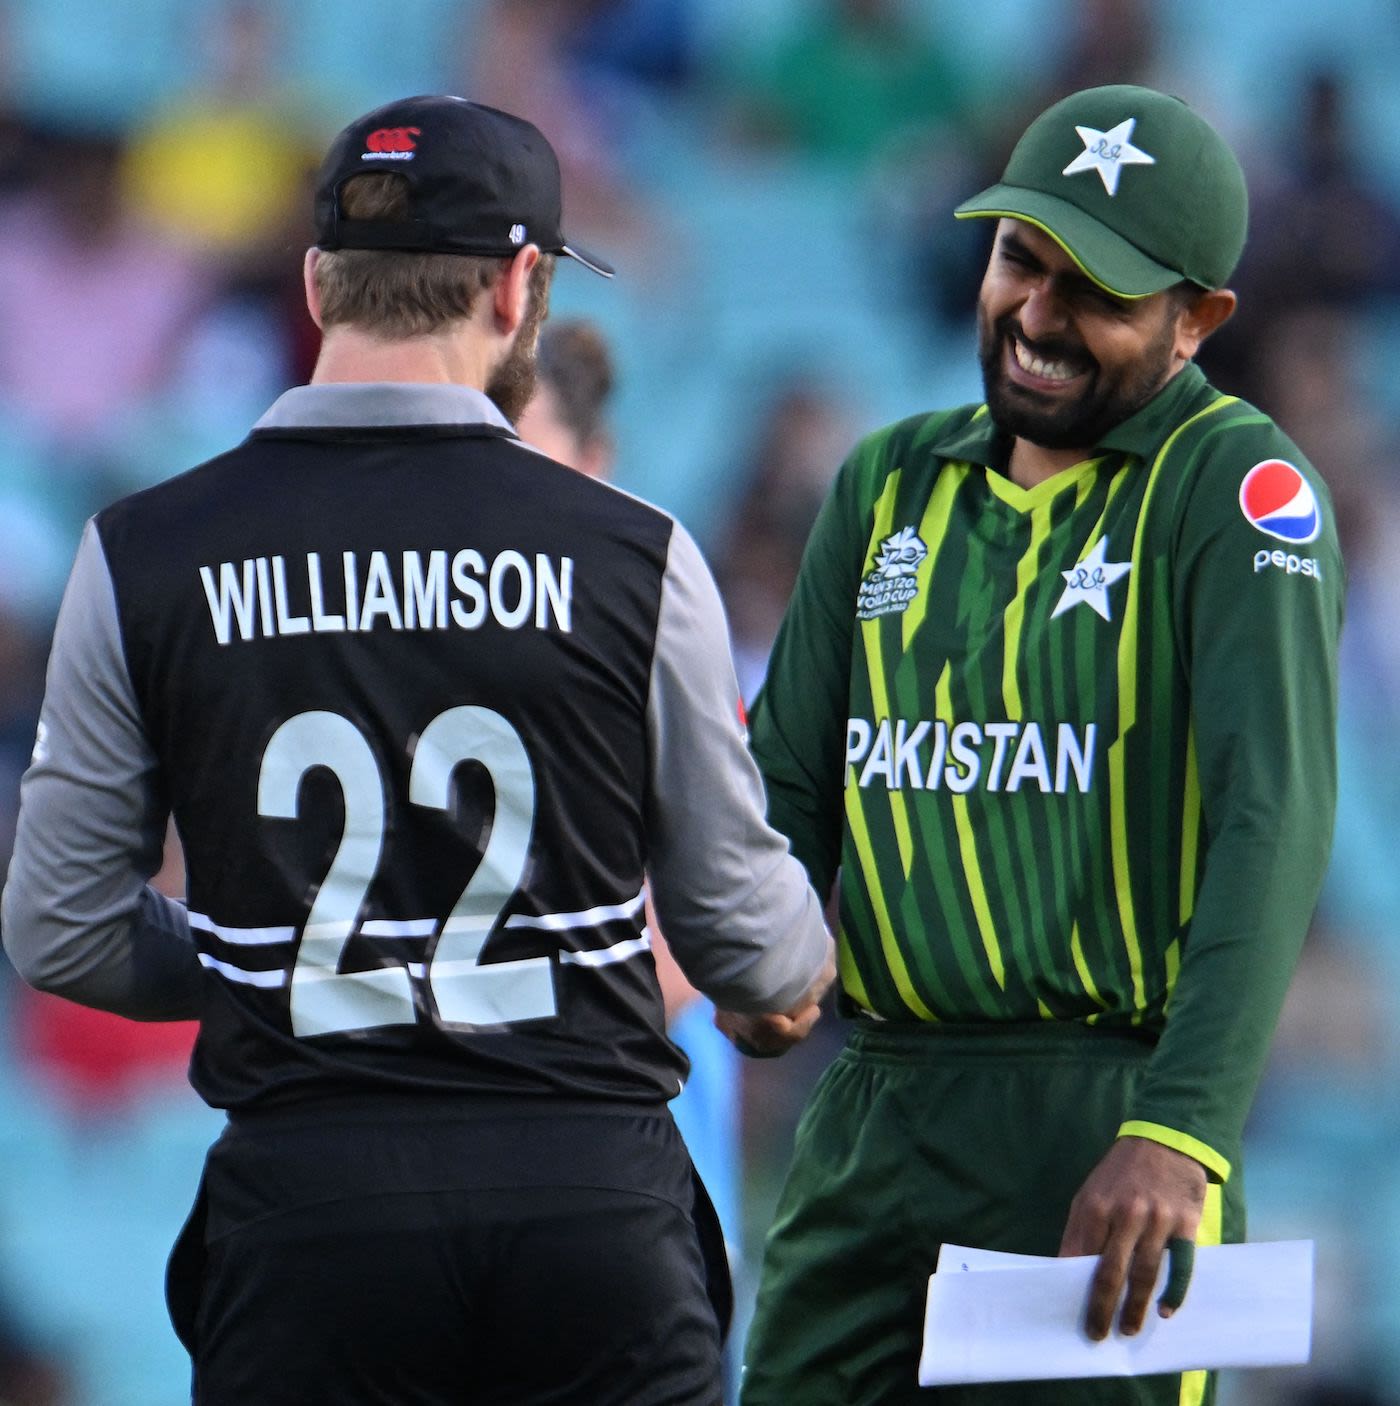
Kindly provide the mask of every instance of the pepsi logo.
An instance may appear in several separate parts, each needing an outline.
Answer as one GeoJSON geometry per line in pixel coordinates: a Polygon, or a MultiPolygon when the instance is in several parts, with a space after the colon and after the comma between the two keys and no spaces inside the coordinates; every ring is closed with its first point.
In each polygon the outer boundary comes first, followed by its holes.
{"type": "Polygon", "coordinates": [[[1283,460],[1267,460],[1253,466],[1245,476],[1240,487],[1239,500],[1243,515],[1254,527],[1268,535],[1288,543],[1301,544],[1313,541],[1321,531],[1321,509],[1312,487],[1297,468],[1283,460]]]}

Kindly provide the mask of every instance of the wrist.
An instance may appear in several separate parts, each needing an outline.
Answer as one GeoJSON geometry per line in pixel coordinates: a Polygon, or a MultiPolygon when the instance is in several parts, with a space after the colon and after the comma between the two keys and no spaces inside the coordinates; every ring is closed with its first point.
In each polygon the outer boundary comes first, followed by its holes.
{"type": "Polygon", "coordinates": [[[1129,1120],[1120,1125],[1118,1138],[1133,1137],[1156,1143],[1191,1159],[1202,1167],[1209,1182],[1226,1182],[1232,1170],[1231,1162],[1209,1145],[1191,1135],[1165,1125],[1143,1120],[1129,1120]]]}

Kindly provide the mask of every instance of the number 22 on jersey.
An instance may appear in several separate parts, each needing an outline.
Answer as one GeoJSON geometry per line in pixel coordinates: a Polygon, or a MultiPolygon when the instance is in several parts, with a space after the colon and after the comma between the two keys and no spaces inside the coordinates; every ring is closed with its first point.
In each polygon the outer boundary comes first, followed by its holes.
{"type": "MultiPolygon", "coordinates": [[[[314,896],[291,975],[290,1012],[293,1034],[302,1037],[416,1022],[411,975],[406,964],[344,974],[338,968],[381,860],[386,815],[383,777],[369,742],[349,719],[330,711],[307,711],[285,721],[269,740],[259,773],[258,813],[267,818],[298,819],[301,782],[309,770],[323,766],[335,776],[344,800],[344,826],[335,855],[314,896]]],[[[478,962],[485,942],[517,887],[527,859],[534,818],[535,790],[530,758],[517,732],[500,714],[480,706],[458,706],[441,713],[424,729],[414,750],[409,781],[410,802],[446,812],[451,802],[453,772],[461,763],[477,762],[487,770],[495,790],[495,815],[479,865],[437,933],[425,974],[438,1019],[446,1025],[493,1025],[552,1016],[557,1010],[550,958],[542,957],[483,965],[478,962]]]]}

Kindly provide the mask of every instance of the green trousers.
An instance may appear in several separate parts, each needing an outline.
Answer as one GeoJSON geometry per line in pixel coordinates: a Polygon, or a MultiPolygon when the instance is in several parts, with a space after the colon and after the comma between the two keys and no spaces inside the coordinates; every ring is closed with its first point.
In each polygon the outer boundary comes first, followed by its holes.
{"type": "MultiPolygon", "coordinates": [[[[1210,1406],[1215,1384],[1205,1372],[1146,1377],[935,1388],[917,1386],[927,1282],[943,1242],[1041,1255],[1056,1255],[1072,1198],[1113,1141],[1152,1048],[1145,1040],[1069,1024],[1002,1027],[897,1027],[859,1021],[841,1054],[821,1078],[797,1130],[793,1163],[766,1246],[757,1305],[745,1352],[742,1406],[1210,1406]]],[[[1198,1239],[1201,1244],[1237,1241],[1245,1234],[1239,1169],[1226,1187],[1211,1186],[1198,1239]]]]}

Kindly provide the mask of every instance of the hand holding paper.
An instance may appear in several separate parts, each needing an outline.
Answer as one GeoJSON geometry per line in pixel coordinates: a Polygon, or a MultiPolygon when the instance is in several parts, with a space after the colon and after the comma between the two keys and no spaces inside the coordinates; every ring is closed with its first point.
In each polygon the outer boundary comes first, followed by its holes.
{"type": "MultiPolygon", "coordinates": [[[[1201,1163],[1161,1143],[1132,1136],[1118,1139],[1088,1177],[1071,1206],[1059,1253],[1064,1256],[1099,1255],[1084,1323],[1090,1339],[1101,1340],[1109,1334],[1116,1306],[1122,1301],[1120,1329],[1127,1336],[1141,1331],[1167,1243],[1179,1239],[1194,1247],[1206,1193],[1207,1177],[1201,1163]]],[[[1182,1300],[1174,1293],[1175,1304],[1160,1302],[1159,1313],[1168,1318],[1182,1300]]],[[[1175,1290],[1180,1288],[1182,1253],[1177,1250],[1175,1290]]]]}
{"type": "Polygon", "coordinates": [[[1304,1241],[1198,1247],[1191,1291],[1181,1309],[1168,1320],[1151,1315],[1140,1332],[1130,1336],[1115,1333],[1097,1343],[1084,1332],[1083,1317],[1097,1262],[1093,1257],[1058,1258],[1012,1255],[945,1244],[929,1285],[919,1383],[925,1386],[997,1381],[1089,1378],[1211,1368],[1292,1365],[1307,1361],[1310,1352],[1313,1244],[1304,1241]]]}

